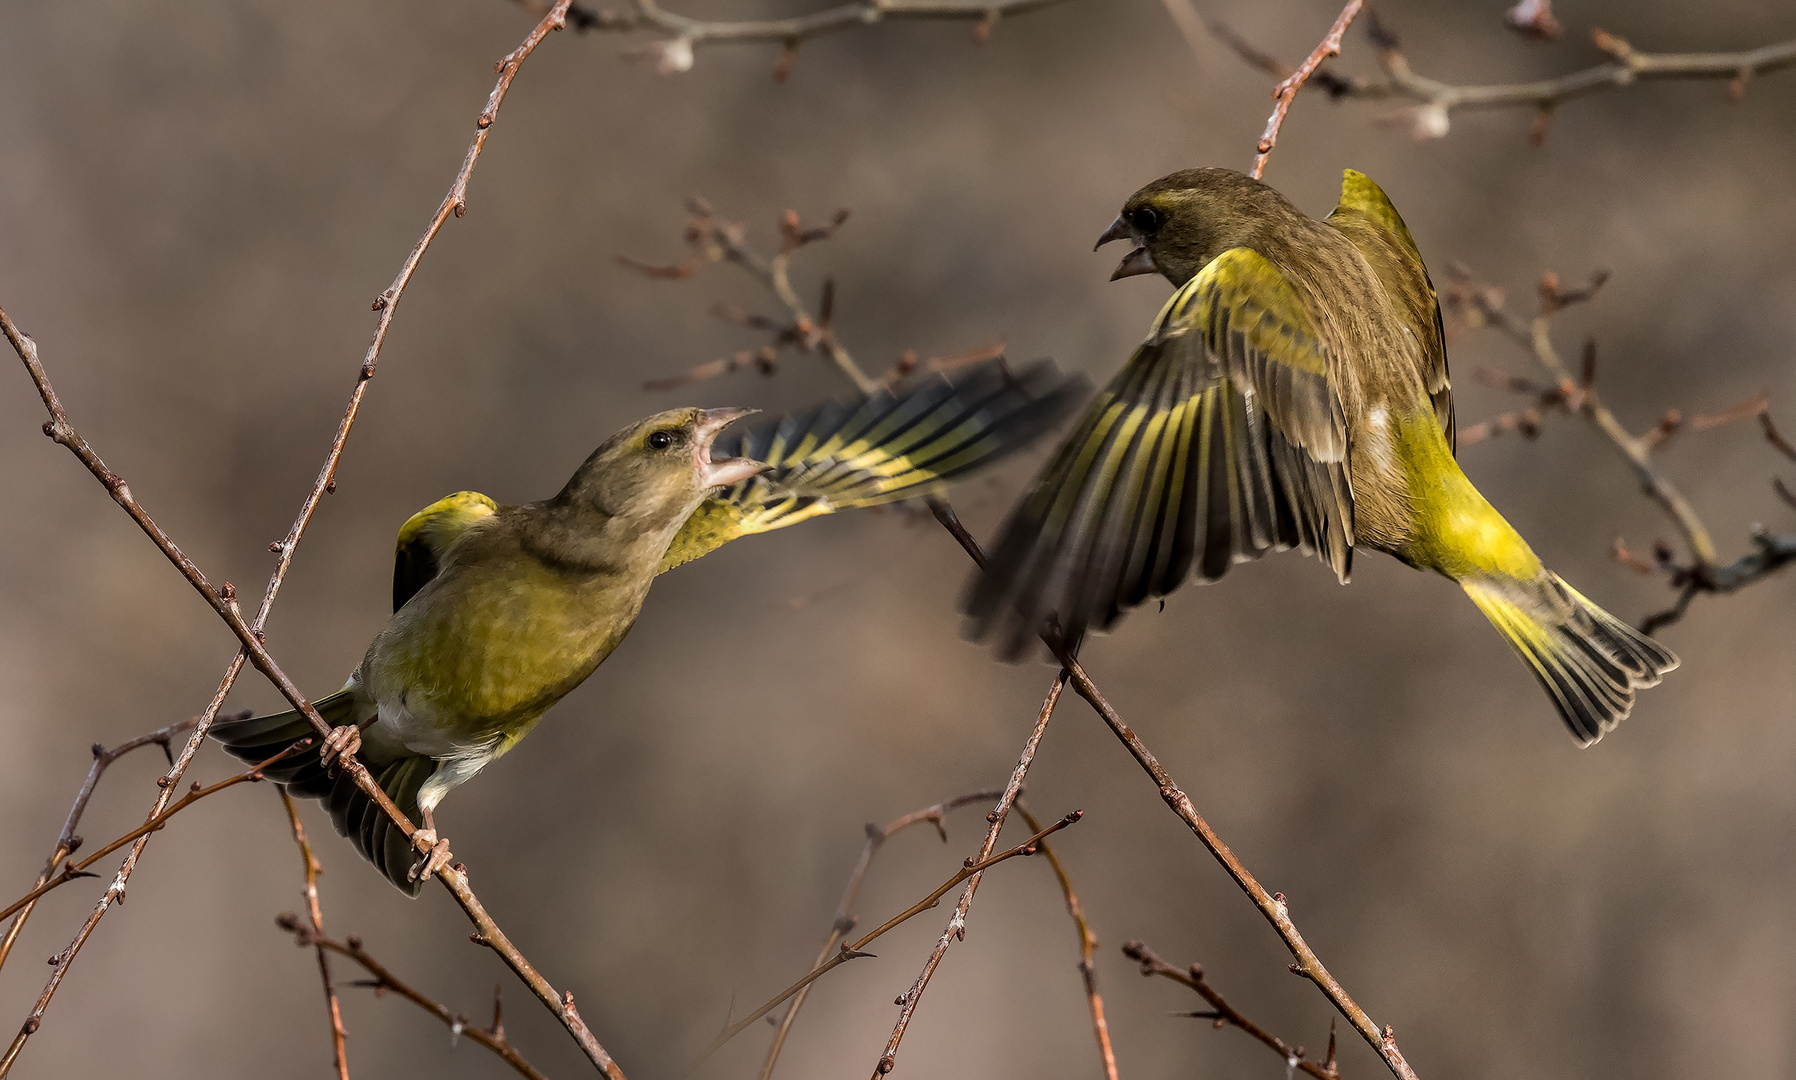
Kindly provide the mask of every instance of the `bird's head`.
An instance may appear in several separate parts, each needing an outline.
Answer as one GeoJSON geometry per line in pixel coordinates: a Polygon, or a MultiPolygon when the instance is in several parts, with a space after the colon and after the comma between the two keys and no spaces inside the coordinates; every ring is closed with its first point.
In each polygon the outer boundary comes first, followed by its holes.
{"type": "Polygon", "coordinates": [[[1285,214],[1299,212],[1270,187],[1241,173],[1219,168],[1201,168],[1172,173],[1141,188],[1128,199],[1118,217],[1097,241],[1097,248],[1116,240],[1130,240],[1133,246],[1112,274],[1112,279],[1157,272],[1181,287],[1217,256],[1231,248],[1250,244],[1258,231],[1285,214]]]}
{"type": "Polygon", "coordinates": [[[734,484],[766,470],[767,465],[740,457],[712,458],[712,443],[726,426],[756,410],[737,408],[702,409],[682,408],[652,415],[618,432],[598,448],[572,477],[557,500],[596,508],[611,517],[638,520],[647,528],[683,521],[711,489],[734,484]]]}

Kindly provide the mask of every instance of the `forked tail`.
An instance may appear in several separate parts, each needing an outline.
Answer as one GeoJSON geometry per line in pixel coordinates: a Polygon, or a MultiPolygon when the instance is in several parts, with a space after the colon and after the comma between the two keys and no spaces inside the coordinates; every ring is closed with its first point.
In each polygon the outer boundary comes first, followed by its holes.
{"type": "Polygon", "coordinates": [[[1581,746],[1591,745],[1625,718],[1633,706],[1636,689],[1657,685],[1662,675],[1678,666],[1678,657],[1586,599],[1555,574],[1544,570],[1530,580],[1494,574],[1469,575],[1459,581],[1465,591],[1529,666],[1552,699],[1581,746]]]}

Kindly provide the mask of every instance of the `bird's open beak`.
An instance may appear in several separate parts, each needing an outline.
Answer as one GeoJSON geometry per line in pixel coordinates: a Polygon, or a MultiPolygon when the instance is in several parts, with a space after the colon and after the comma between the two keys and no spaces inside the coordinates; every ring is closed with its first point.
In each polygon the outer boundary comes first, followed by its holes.
{"type": "Polygon", "coordinates": [[[701,486],[708,488],[733,485],[765,471],[770,467],[760,462],[738,457],[729,457],[712,460],[711,451],[713,442],[723,429],[735,421],[759,411],[754,409],[734,408],[700,410],[695,430],[694,446],[695,464],[701,486]]]}
{"type": "Polygon", "coordinates": [[[1125,256],[1111,276],[1113,281],[1124,277],[1155,273],[1157,269],[1146,247],[1120,215],[1119,215],[1098,239],[1093,251],[1112,241],[1126,239],[1133,240],[1136,246],[1125,256]]]}

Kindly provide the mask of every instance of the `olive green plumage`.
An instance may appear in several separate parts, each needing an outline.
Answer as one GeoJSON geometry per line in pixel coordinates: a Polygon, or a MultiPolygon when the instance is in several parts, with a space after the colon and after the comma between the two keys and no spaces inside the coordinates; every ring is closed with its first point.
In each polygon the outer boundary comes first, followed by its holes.
{"type": "Polygon", "coordinates": [[[1194,577],[1206,582],[1267,551],[1295,547],[1316,553],[1345,583],[1355,547],[1382,551],[1458,582],[1529,665],[1582,745],[1593,743],[1629,713],[1636,689],[1653,685],[1678,662],[1672,654],[1599,609],[1543,567],[1524,541],[1472,486],[1454,459],[1453,405],[1438,300],[1414,240],[1382,190],[1363,174],[1347,171],[1338,208],[1324,221],[1312,220],[1265,184],[1226,169],[1195,169],[1172,174],[1135,192],[1099,243],[1128,238],[1135,244],[1112,277],[1158,272],[1177,286],[1147,339],[1099,396],[1014,512],[993,552],[989,572],[970,583],[966,601],[973,636],[995,638],[1002,655],[1020,657],[1051,614],[1069,639],[1113,625],[1123,612],[1194,577]]]}
{"type": "MultiPolygon", "coordinates": [[[[828,405],[801,417],[750,428],[731,444],[738,456],[712,457],[717,432],[746,411],[682,409],[658,414],[628,427],[599,446],[554,498],[508,507],[476,492],[456,492],[412,516],[398,533],[393,589],[394,613],[342,690],[313,703],[331,725],[362,725],[359,758],[403,811],[434,837],[433,811],[445,794],[512,748],[553,704],[585,680],[628,634],[656,575],[741,536],[776,529],[836,510],[922,495],[1024,443],[1083,397],[1083,389],[1045,361],[1017,375],[994,363],[954,381],[936,375],[899,393],[883,392],[854,406],[828,405]]],[[[415,897],[414,844],[347,777],[328,769],[315,750],[272,766],[268,775],[297,794],[326,801],[334,824],[394,884],[415,897]]],[[[291,712],[216,725],[211,732],[234,756],[255,763],[314,731],[303,717],[291,712]]]]}

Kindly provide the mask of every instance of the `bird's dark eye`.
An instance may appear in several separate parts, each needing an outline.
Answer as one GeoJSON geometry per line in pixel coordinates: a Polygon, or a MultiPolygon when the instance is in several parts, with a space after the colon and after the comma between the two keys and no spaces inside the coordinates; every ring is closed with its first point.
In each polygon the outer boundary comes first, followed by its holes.
{"type": "Polygon", "coordinates": [[[1150,206],[1140,206],[1130,212],[1129,219],[1131,226],[1138,232],[1145,235],[1152,234],[1158,229],[1161,223],[1160,214],[1150,206]]]}
{"type": "Polygon", "coordinates": [[[657,450],[665,450],[674,444],[675,436],[670,430],[657,430],[648,436],[647,443],[650,448],[657,450]]]}

